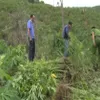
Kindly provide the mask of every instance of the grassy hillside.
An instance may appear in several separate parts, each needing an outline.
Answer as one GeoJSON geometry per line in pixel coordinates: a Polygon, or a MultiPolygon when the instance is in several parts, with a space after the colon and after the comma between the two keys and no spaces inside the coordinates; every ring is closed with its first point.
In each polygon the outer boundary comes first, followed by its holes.
{"type": "MultiPolygon", "coordinates": [[[[0,21],[1,19],[0,26],[0,37],[5,39],[8,43],[8,44],[12,44],[14,45],[22,43],[27,43],[26,28],[26,23],[29,18],[29,16],[32,12],[36,17],[36,39],[38,43],[37,48],[39,50],[47,54],[42,54],[44,55],[48,54],[48,50],[50,54],[53,47],[54,50],[54,48],[55,42],[63,38],[61,37],[62,33],[62,29],[61,12],[61,8],[59,7],[53,7],[49,5],[39,4],[31,4],[24,0],[18,1],[20,0],[7,0],[9,1],[4,0],[0,0],[0,21]],[[47,48],[46,49],[44,52],[43,48],[47,48]],[[42,47],[40,46],[43,44],[44,44],[42,47]],[[51,48],[51,49],[48,48],[52,47],[51,48]],[[50,45],[47,45],[48,44],[50,45]]],[[[100,28],[99,18],[100,14],[95,8],[69,8],[64,8],[64,21],[65,25],[70,19],[73,23],[73,27],[72,32],[82,41],[87,41],[87,40],[90,36],[90,30],[91,26],[98,26],[96,27],[100,28]],[[84,13],[83,10],[83,9],[84,9],[84,13]]],[[[40,53],[39,55],[41,56],[40,53]]]]}
{"type": "Polygon", "coordinates": [[[100,13],[99,7],[87,8],[86,7],[82,8],[64,8],[64,24],[67,24],[68,21],[72,21],[73,25],[72,30],[70,34],[71,38],[70,43],[70,55],[69,59],[65,62],[62,61],[63,54],[64,50],[64,41],[62,37],[62,28],[61,7],[55,7],[48,5],[40,3],[30,3],[26,0],[0,0],[0,39],[2,39],[0,42],[0,100],[67,100],[65,99],[72,100],[100,100],[100,77],[100,65],[95,71],[94,67],[94,63],[99,64],[97,57],[91,52],[92,43],[91,38],[91,26],[95,26],[100,29],[100,22],[99,24],[100,17],[100,13]],[[36,60],[32,63],[28,62],[27,57],[27,51],[28,45],[26,23],[29,18],[30,14],[34,14],[36,17],[35,25],[36,41],[36,60]]]}

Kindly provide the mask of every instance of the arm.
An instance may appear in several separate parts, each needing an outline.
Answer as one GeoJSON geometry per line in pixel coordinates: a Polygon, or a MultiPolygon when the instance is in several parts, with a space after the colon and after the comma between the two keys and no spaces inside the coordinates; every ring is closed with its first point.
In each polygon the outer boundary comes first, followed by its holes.
{"type": "Polygon", "coordinates": [[[30,34],[31,26],[30,20],[27,24],[28,36],[30,40],[32,40],[31,33],[30,34]]]}
{"type": "Polygon", "coordinates": [[[68,39],[70,39],[69,32],[70,31],[68,27],[66,27],[66,34],[68,39]]]}
{"type": "Polygon", "coordinates": [[[92,33],[92,37],[93,45],[96,46],[95,37],[95,35],[93,31],[92,33]]]}
{"type": "Polygon", "coordinates": [[[70,32],[69,31],[68,27],[66,27],[66,33],[70,32]]]}
{"type": "Polygon", "coordinates": [[[30,33],[30,28],[28,28],[28,36],[31,41],[32,39],[30,33]]]}

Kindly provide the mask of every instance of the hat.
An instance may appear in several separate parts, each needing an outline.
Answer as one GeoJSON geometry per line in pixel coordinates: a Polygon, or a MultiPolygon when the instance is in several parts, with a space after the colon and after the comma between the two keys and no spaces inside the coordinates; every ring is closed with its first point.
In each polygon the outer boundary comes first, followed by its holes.
{"type": "Polygon", "coordinates": [[[91,28],[93,29],[97,27],[93,26],[91,28]]]}
{"type": "Polygon", "coordinates": [[[72,25],[73,24],[70,20],[68,23],[68,24],[72,25]]]}

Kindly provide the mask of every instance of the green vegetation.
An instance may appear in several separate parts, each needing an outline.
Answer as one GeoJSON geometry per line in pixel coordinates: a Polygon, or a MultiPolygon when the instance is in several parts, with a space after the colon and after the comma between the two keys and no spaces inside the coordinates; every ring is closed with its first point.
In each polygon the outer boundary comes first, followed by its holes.
{"type": "Polygon", "coordinates": [[[22,98],[20,99],[16,99],[17,100],[43,100],[49,98],[53,96],[56,90],[57,80],[54,78],[56,78],[53,74],[56,72],[57,68],[57,64],[52,63],[52,61],[45,61],[45,59],[37,60],[32,63],[28,62],[26,57],[25,54],[26,54],[25,50],[25,46],[24,46],[19,45],[15,47],[9,46],[11,47],[6,47],[8,48],[6,53],[2,54],[1,57],[0,62],[0,66],[3,70],[0,69],[0,76],[2,76],[1,78],[0,85],[1,83],[0,88],[4,91],[0,91],[0,98],[3,98],[0,100],[15,100],[16,97],[17,95],[17,98],[22,98]],[[9,90],[10,88],[10,92],[9,90]],[[14,92],[14,96],[13,94],[14,92]],[[7,81],[8,80],[10,81],[7,81]]]}
{"type": "Polygon", "coordinates": [[[73,23],[72,31],[70,34],[71,38],[69,52],[70,50],[70,55],[69,59],[65,62],[63,61],[64,43],[62,36],[62,28],[61,11],[61,7],[54,7],[41,3],[29,3],[33,0],[0,0],[0,40],[0,96],[0,100],[67,100],[65,99],[72,100],[100,100],[100,64],[97,69],[97,66],[93,63],[99,64],[98,60],[96,56],[92,54],[91,49],[92,45],[90,29],[94,24],[98,28],[100,28],[99,18],[100,14],[99,7],[87,8],[64,8],[64,19],[65,25],[70,19],[73,23]],[[27,58],[27,54],[28,42],[26,32],[26,23],[29,17],[32,12],[36,17],[35,27],[36,35],[36,57],[35,61],[30,63],[27,58]]]}

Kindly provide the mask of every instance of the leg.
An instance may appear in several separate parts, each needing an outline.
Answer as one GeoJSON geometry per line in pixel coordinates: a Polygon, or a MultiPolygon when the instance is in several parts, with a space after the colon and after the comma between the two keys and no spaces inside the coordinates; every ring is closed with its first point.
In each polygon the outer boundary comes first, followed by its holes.
{"type": "Polygon", "coordinates": [[[100,61],[100,45],[98,48],[98,53],[99,59],[100,61]]]}
{"type": "Polygon", "coordinates": [[[97,49],[98,47],[98,65],[100,68],[100,44],[99,42],[97,49]]]}
{"type": "Polygon", "coordinates": [[[29,41],[29,61],[32,61],[32,41],[29,41]]]}
{"type": "Polygon", "coordinates": [[[34,60],[35,54],[35,40],[33,38],[32,43],[32,60],[34,60]]]}
{"type": "Polygon", "coordinates": [[[92,51],[93,55],[96,55],[97,47],[92,46],[92,51]]]}
{"type": "Polygon", "coordinates": [[[69,40],[65,40],[65,46],[64,57],[68,57],[69,56],[68,51],[69,44],[69,40]]]}
{"type": "Polygon", "coordinates": [[[100,62],[100,37],[96,37],[96,42],[98,53],[97,54],[98,58],[98,62],[100,62]]]}
{"type": "Polygon", "coordinates": [[[97,47],[94,47],[93,44],[91,49],[93,54],[91,59],[93,64],[93,68],[96,72],[97,68],[97,59],[96,55],[97,47]]]}
{"type": "Polygon", "coordinates": [[[96,37],[96,47],[94,47],[95,51],[94,62],[95,60],[95,67],[94,67],[96,71],[97,71],[99,67],[98,68],[99,64],[100,60],[99,62],[100,58],[100,37],[96,37]]]}
{"type": "Polygon", "coordinates": [[[99,63],[100,61],[100,43],[99,41],[98,47],[98,51],[99,63]]]}

